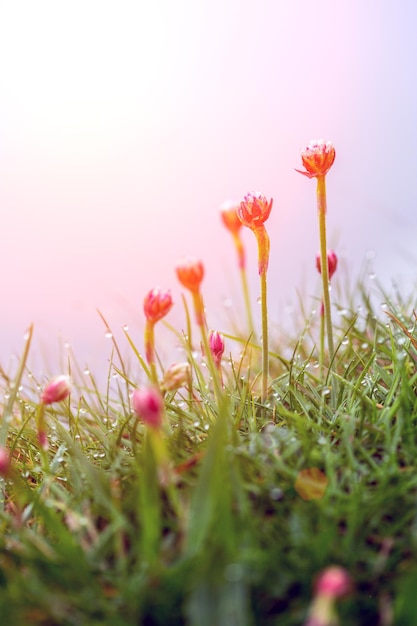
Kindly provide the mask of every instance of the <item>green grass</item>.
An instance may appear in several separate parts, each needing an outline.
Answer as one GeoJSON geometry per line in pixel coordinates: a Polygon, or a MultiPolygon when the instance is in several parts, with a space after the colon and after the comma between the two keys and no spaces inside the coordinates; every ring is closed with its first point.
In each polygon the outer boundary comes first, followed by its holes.
{"type": "MultiPolygon", "coordinates": [[[[353,592],[337,605],[342,626],[413,625],[417,624],[417,470],[416,324],[412,301],[392,301],[383,293],[375,301],[386,301],[386,311],[372,305],[372,299],[361,284],[355,288],[355,305],[333,305],[342,312],[335,327],[337,409],[332,408],[327,365],[319,367],[320,316],[307,314],[298,334],[270,344],[270,383],[266,405],[260,405],[260,349],[241,337],[227,337],[223,373],[225,388],[220,402],[208,380],[207,370],[184,339],[184,353],[192,367],[192,388],[165,393],[166,427],[164,434],[173,468],[171,483],[162,485],[145,428],[132,411],[129,397],[136,386],[146,385],[146,367],[130,336],[125,339],[132,352],[132,372],[119,358],[123,350],[115,344],[107,388],[102,392],[91,374],[87,383],[75,383],[71,399],[46,408],[49,450],[43,455],[38,448],[35,418],[41,383],[26,367],[27,353],[22,355],[21,366],[11,379],[3,372],[4,399],[0,429],[1,443],[11,452],[12,470],[0,483],[0,624],[76,626],[85,625],[296,626],[304,623],[311,602],[314,577],[328,565],[337,564],[347,569],[354,583],[353,592]],[[323,497],[305,501],[294,487],[300,470],[318,467],[328,480],[323,497]],[[141,376],[133,375],[134,368],[144,369],[141,376]],[[282,358],[291,349],[292,358],[282,358]]],[[[77,364],[72,362],[70,374],[78,381],[77,364]]]]}

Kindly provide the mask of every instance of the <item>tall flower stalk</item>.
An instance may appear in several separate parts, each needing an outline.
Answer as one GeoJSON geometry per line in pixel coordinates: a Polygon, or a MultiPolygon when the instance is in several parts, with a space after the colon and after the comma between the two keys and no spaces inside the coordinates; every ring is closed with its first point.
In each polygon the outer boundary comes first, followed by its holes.
{"type": "Polygon", "coordinates": [[[244,246],[240,234],[242,223],[239,218],[237,213],[239,206],[233,203],[226,203],[221,208],[221,216],[223,223],[232,235],[235,246],[237,252],[239,269],[240,270],[242,287],[246,311],[248,327],[250,333],[252,337],[255,337],[255,330],[250,300],[246,269],[246,256],[244,246]]]}
{"type": "MultiPolygon", "coordinates": [[[[320,316],[320,351],[319,356],[321,369],[323,368],[324,358],[324,344],[325,328],[324,305],[323,300],[321,301],[320,316]]],[[[338,261],[336,253],[332,250],[329,250],[327,254],[327,262],[328,268],[329,284],[337,268],[338,261]]],[[[316,268],[321,275],[321,256],[319,252],[316,257],[316,268]]]]}
{"type": "Polygon", "coordinates": [[[273,200],[268,201],[266,197],[259,192],[253,192],[246,195],[239,206],[237,211],[240,221],[254,232],[258,246],[258,271],[260,276],[261,288],[261,309],[262,331],[262,387],[261,398],[262,402],[266,401],[268,390],[269,366],[268,339],[268,321],[267,298],[267,272],[269,260],[270,240],[265,228],[264,223],[269,217],[272,207],[273,200]]]}
{"type": "Polygon", "coordinates": [[[145,334],[144,338],[146,359],[150,367],[150,377],[153,384],[158,385],[155,358],[155,354],[154,327],[157,322],[167,315],[173,305],[173,300],[169,291],[165,291],[159,288],[154,288],[148,292],[145,297],[143,306],[146,319],[145,334]]]}
{"type": "Polygon", "coordinates": [[[309,178],[316,178],[317,182],[317,188],[316,192],[319,223],[320,253],[321,272],[325,323],[326,329],[330,364],[330,368],[334,369],[334,346],[331,313],[330,291],[329,284],[329,270],[327,260],[327,246],[326,223],[327,206],[326,189],[326,175],[333,164],[335,159],[335,149],[330,141],[318,140],[312,140],[309,145],[302,150],[301,155],[303,165],[306,171],[295,170],[309,178]]]}
{"type": "Polygon", "coordinates": [[[212,352],[209,343],[203,299],[200,288],[204,275],[204,267],[202,262],[198,260],[188,258],[179,262],[176,267],[176,272],[179,282],[190,291],[192,296],[197,325],[199,326],[204,350],[211,376],[213,380],[214,388],[217,397],[220,403],[222,396],[222,389],[219,375],[213,360],[212,352]]]}

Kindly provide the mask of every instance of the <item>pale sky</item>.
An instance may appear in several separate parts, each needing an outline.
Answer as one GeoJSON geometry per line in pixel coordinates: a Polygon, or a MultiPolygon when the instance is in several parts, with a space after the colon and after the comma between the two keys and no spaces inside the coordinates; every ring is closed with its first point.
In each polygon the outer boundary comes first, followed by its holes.
{"type": "MultiPolygon", "coordinates": [[[[348,0],[256,0],[118,1],[88,0],[5,0],[0,3],[0,211],[2,227],[0,286],[3,295],[0,364],[7,370],[23,348],[23,334],[31,321],[35,324],[34,360],[45,354],[53,369],[62,344],[69,341],[82,367],[106,368],[109,343],[95,309],[100,308],[123,345],[122,325],[126,323],[141,349],[143,329],[142,301],[146,291],[157,285],[172,289],[176,303],[170,319],[180,327],[184,320],[174,266],[181,256],[197,255],[206,265],[204,292],[209,323],[227,331],[224,301],[231,298],[236,315],[244,314],[232,241],[219,220],[219,206],[227,200],[240,200],[247,191],[259,190],[275,199],[268,225],[271,241],[269,289],[271,323],[285,323],[287,305],[302,295],[309,310],[320,289],[314,259],[319,245],[314,183],[293,171],[300,166],[300,148],[314,138],[331,139],[336,147],[336,162],[328,177],[328,242],[342,262],[333,282],[357,275],[371,250],[378,281],[413,285],[417,269],[416,236],[417,94],[412,77],[417,52],[415,3],[411,0],[348,0]]],[[[259,292],[254,236],[249,230],[244,236],[250,260],[249,277],[254,303],[259,292]]]]}

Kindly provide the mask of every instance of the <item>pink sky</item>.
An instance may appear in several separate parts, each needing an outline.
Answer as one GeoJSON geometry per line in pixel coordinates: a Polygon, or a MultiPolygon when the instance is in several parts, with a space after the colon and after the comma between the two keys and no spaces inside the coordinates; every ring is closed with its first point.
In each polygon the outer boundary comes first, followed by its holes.
{"type": "MultiPolygon", "coordinates": [[[[30,322],[35,322],[34,358],[41,369],[45,353],[52,370],[64,341],[70,342],[82,367],[87,363],[95,372],[106,367],[110,347],[95,308],[101,309],[123,344],[121,326],[127,323],[138,345],[142,347],[144,293],[156,285],[172,289],[177,305],[170,318],[181,326],[183,318],[174,265],[183,255],[199,256],[206,265],[205,295],[209,324],[227,327],[224,300],[231,297],[236,315],[243,312],[233,246],[219,219],[219,205],[256,188],[275,200],[268,226],[271,239],[271,262],[269,274],[270,317],[273,324],[286,323],[288,305],[302,295],[309,311],[320,289],[314,259],[318,246],[314,184],[293,172],[300,164],[299,149],[313,137],[333,139],[338,156],[328,179],[328,243],[338,251],[342,269],[333,282],[359,273],[368,251],[374,250],[377,277],[389,287],[392,278],[409,284],[416,274],[415,234],[416,173],[416,97],[410,69],[417,52],[414,3],[353,0],[349,2],[292,0],[113,1],[82,0],[70,2],[13,0],[0,6],[0,205],[2,228],[0,287],[3,295],[0,364],[7,370],[23,347],[23,335],[30,322]]],[[[251,262],[250,281],[254,302],[258,294],[255,240],[249,231],[244,236],[251,262]]]]}

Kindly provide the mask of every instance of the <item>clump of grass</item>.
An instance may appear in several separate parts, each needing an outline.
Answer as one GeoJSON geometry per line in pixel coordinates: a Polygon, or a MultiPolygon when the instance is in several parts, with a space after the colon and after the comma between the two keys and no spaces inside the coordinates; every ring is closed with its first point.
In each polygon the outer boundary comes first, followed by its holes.
{"type": "MultiPolygon", "coordinates": [[[[334,624],[338,618],[343,625],[396,624],[415,626],[417,617],[413,593],[417,577],[417,434],[415,301],[391,298],[380,289],[377,296],[385,308],[378,311],[362,281],[354,288],[355,300],[333,303],[341,314],[332,330],[335,343],[331,370],[325,366],[320,347],[320,315],[306,311],[294,336],[269,342],[268,360],[269,378],[266,394],[262,375],[265,356],[250,327],[246,335],[206,333],[206,315],[199,290],[191,291],[204,351],[192,340],[192,320],[184,298],[185,329],[172,329],[174,338],[183,346],[184,362],[165,367],[158,358],[154,336],[144,335],[152,349],[145,358],[126,329],[124,334],[136,365],[128,366],[114,337],[107,385],[103,393],[91,373],[88,382],[77,382],[78,364],[70,358],[68,375],[73,379],[70,395],[55,382],[48,388],[27,368],[31,329],[16,373],[1,372],[3,397],[0,430],[0,619],[1,623],[70,626],[89,625],[275,625],[334,624]],[[329,587],[314,586],[336,572],[345,582],[329,600],[329,587]],[[143,410],[152,411],[144,421],[143,410]]],[[[172,306],[154,290],[145,312],[153,324],[172,306]]]]}

